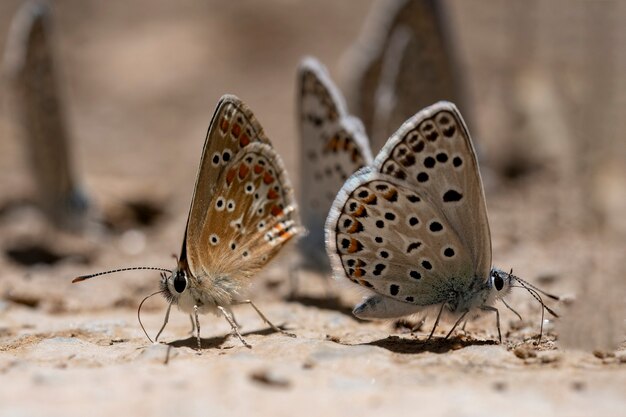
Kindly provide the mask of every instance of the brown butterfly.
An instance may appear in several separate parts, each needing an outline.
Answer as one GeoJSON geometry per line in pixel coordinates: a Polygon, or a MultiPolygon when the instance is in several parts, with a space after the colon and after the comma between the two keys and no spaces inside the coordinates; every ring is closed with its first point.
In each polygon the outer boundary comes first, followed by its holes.
{"type": "Polygon", "coordinates": [[[36,187],[38,205],[52,223],[61,228],[72,231],[82,231],[87,225],[91,207],[90,202],[83,190],[72,159],[72,140],[67,121],[63,97],[60,91],[55,63],[53,24],[53,17],[47,3],[38,1],[28,1],[21,6],[12,21],[4,56],[4,70],[8,80],[9,106],[17,120],[36,187]]]}
{"type": "Polygon", "coordinates": [[[127,268],[77,277],[73,283],[109,273],[137,269],[150,269],[162,271],[159,291],[151,295],[163,294],[169,304],[164,322],[155,340],[157,340],[167,323],[172,304],[191,315],[199,350],[201,346],[198,315],[210,312],[223,315],[231,326],[233,332],[245,346],[250,347],[241,335],[230,307],[237,304],[250,304],[265,322],[275,330],[285,333],[272,324],[249,299],[244,298],[244,291],[249,284],[252,276],[271,260],[288,241],[299,233],[301,229],[292,189],[282,162],[250,109],[235,96],[225,95],[220,100],[208,129],[180,256],[176,268],[172,271],[163,268],[141,267],[127,268]]]}
{"type": "Polygon", "coordinates": [[[415,111],[440,100],[450,100],[460,105],[466,116],[469,111],[466,101],[462,75],[459,69],[459,58],[454,46],[454,33],[444,2],[436,0],[390,0],[375,2],[359,37],[347,55],[348,85],[349,108],[361,119],[370,138],[372,151],[377,152],[381,150],[387,139],[405,120],[414,115],[415,111]]]}

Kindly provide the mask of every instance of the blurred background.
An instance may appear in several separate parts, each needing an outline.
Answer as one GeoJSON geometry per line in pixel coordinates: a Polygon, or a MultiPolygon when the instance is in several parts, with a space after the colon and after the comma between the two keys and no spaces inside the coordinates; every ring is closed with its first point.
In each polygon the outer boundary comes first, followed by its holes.
{"type": "MultiPolygon", "coordinates": [[[[0,266],[0,298],[7,306],[20,305],[55,314],[131,306],[156,285],[156,276],[112,277],[97,285],[69,286],[69,279],[78,274],[130,265],[174,266],[170,254],[179,252],[203,142],[215,106],[222,93],[236,94],[250,106],[281,156],[297,190],[298,138],[295,125],[296,69],[301,57],[312,54],[322,61],[349,101],[350,51],[361,31],[372,2],[367,0],[321,1],[278,0],[266,1],[133,0],[129,1],[57,0],[52,3],[55,62],[72,138],[72,153],[80,180],[113,229],[78,238],[49,227],[34,214],[24,214],[13,205],[35,192],[12,115],[5,105],[0,116],[0,266]],[[135,207],[130,220],[117,209],[135,207]],[[30,252],[35,249],[54,253],[53,258],[30,252]]],[[[469,110],[468,125],[478,149],[491,225],[495,264],[555,293],[577,296],[559,330],[565,346],[614,349],[623,341],[626,231],[626,30],[626,2],[615,0],[445,0],[446,25],[459,66],[469,110]]],[[[281,298],[286,280],[281,261],[264,273],[265,284],[255,298],[281,298]]],[[[0,45],[5,45],[10,20],[22,2],[15,0],[0,1],[0,45]]],[[[513,295],[522,312],[539,313],[528,293],[513,295]]],[[[311,280],[311,292],[322,286],[322,280],[311,280]]]]}

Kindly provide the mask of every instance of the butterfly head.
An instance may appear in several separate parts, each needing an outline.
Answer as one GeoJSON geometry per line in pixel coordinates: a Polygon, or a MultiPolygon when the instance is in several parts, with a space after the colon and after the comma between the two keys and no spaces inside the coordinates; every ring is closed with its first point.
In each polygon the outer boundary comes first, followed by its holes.
{"type": "Polygon", "coordinates": [[[508,295],[510,292],[515,279],[515,277],[511,274],[495,268],[493,268],[490,273],[489,286],[496,298],[501,299],[508,295]]]}
{"type": "Polygon", "coordinates": [[[161,273],[160,289],[168,302],[176,305],[180,296],[188,290],[189,286],[189,282],[186,270],[179,266],[172,271],[171,274],[161,273]]]}
{"type": "Polygon", "coordinates": [[[504,303],[506,307],[513,311],[521,319],[518,313],[509,306],[504,299],[510,292],[512,288],[520,288],[525,290],[541,304],[542,308],[554,317],[559,317],[557,313],[555,312],[544,303],[543,296],[556,301],[560,301],[560,297],[549,293],[539,288],[517,276],[513,275],[513,271],[507,272],[494,268],[490,272],[489,286],[491,290],[491,294],[504,303]]]}

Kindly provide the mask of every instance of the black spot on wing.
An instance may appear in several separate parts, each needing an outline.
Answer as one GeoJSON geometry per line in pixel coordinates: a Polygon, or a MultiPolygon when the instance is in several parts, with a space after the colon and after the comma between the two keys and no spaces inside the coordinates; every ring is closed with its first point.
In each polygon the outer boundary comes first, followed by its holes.
{"type": "Polygon", "coordinates": [[[392,296],[396,296],[399,292],[400,287],[397,285],[395,284],[391,284],[389,289],[390,293],[392,296]]]}
{"type": "Polygon", "coordinates": [[[463,197],[463,195],[455,190],[451,189],[447,191],[446,191],[443,196],[443,201],[446,202],[456,202],[460,201],[463,197]]]}

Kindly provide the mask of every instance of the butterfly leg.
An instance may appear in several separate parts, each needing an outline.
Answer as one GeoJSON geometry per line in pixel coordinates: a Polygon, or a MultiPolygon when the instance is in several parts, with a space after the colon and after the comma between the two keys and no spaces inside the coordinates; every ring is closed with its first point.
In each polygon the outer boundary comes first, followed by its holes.
{"type": "Polygon", "coordinates": [[[413,333],[419,331],[425,323],[426,322],[426,318],[424,317],[420,319],[411,327],[411,333],[413,333]]]}
{"type": "Polygon", "coordinates": [[[195,323],[193,315],[190,314],[189,316],[191,324],[191,328],[190,335],[194,336],[196,328],[195,327],[195,323]]]}
{"type": "Polygon", "coordinates": [[[518,317],[520,321],[523,321],[523,319],[519,313],[515,310],[503,299],[499,300],[502,301],[504,305],[518,317]]]}
{"type": "Polygon", "coordinates": [[[198,351],[202,350],[201,349],[200,327],[198,312],[198,306],[194,304],[194,311],[196,330],[196,335],[198,351]]]}
{"type": "Polygon", "coordinates": [[[433,327],[429,336],[427,340],[429,340],[431,339],[438,324],[444,308],[445,307],[445,303],[442,303],[441,307],[437,316],[433,327]]]}
{"type": "Polygon", "coordinates": [[[162,325],[155,338],[155,342],[158,342],[158,340],[162,332],[166,326],[168,322],[171,308],[172,304],[170,303],[167,308],[166,313],[163,324],[162,325]]]}
{"type": "Polygon", "coordinates": [[[459,318],[455,323],[451,329],[445,337],[444,340],[448,339],[460,322],[464,319],[468,312],[469,311],[465,311],[459,318]]]}
{"type": "Polygon", "coordinates": [[[253,347],[247,343],[240,333],[237,325],[229,312],[225,308],[221,306],[217,306],[218,309],[223,315],[229,324],[230,324],[232,332],[242,343],[242,344],[248,348],[249,348],[253,347]]]}
{"type": "Polygon", "coordinates": [[[224,308],[226,309],[230,316],[233,321],[238,328],[242,327],[236,318],[236,317],[234,313],[231,308],[225,307],[224,308]]]}
{"type": "Polygon", "coordinates": [[[461,325],[461,330],[464,331],[465,331],[468,320],[465,320],[463,323],[462,327],[461,325]]]}
{"type": "Polygon", "coordinates": [[[268,324],[274,331],[279,332],[287,336],[294,337],[296,337],[296,335],[285,331],[281,329],[276,326],[266,318],[266,317],[257,307],[251,300],[244,300],[234,303],[237,304],[249,304],[253,308],[266,324],[268,324]]]}
{"type": "Polygon", "coordinates": [[[498,332],[499,342],[501,345],[502,341],[500,323],[499,311],[497,308],[490,306],[481,306],[483,307],[479,307],[484,311],[494,311],[496,314],[497,328],[498,332]]]}

